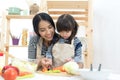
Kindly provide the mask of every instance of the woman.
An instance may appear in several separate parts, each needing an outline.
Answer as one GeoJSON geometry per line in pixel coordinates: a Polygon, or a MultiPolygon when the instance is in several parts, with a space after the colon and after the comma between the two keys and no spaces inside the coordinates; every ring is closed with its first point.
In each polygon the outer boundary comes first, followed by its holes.
{"type": "Polygon", "coordinates": [[[36,36],[32,37],[30,40],[28,48],[28,56],[29,60],[32,60],[37,59],[37,61],[38,65],[37,70],[42,70],[43,68],[47,68],[52,65],[52,52],[51,50],[54,44],[58,39],[58,34],[56,34],[55,29],[55,25],[52,18],[46,13],[38,13],[40,14],[36,14],[33,19],[33,27],[34,31],[36,34],[36,36]]]}

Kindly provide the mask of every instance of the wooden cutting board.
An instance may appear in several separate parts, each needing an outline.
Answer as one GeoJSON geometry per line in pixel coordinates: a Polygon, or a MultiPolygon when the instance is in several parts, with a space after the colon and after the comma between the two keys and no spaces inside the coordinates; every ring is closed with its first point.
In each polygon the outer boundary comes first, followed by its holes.
{"type": "Polygon", "coordinates": [[[66,73],[66,72],[54,73],[50,72],[52,73],[42,72],[40,71],[37,73],[41,74],[54,76],[64,76],[69,77],[73,76],[77,76],[79,75],[74,75],[66,73]]]}

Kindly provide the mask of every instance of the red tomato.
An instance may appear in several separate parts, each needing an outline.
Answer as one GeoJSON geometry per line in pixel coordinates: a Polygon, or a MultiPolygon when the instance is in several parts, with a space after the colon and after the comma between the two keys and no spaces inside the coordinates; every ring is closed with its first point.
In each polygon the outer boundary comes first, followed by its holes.
{"type": "Polygon", "coordinates": [[[13,68],[9,68],[6,70],[5,71],[3,74],[4,80],[15,80],[17,78],[18,74],[18,72],[13,68]]]}

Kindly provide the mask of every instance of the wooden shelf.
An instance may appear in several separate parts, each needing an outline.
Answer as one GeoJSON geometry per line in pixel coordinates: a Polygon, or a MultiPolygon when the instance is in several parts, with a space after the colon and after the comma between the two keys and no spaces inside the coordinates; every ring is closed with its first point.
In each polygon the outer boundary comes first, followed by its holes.
{"type": "Polygon", "coordinates": [[[35,16],[34,15],[30,15],[26,16],[22,15],[7,15],[6,18],[9,19],[31,19],[35,16]]]}
{"type": "Polygon", "coordinates": [[[9,40],[10,42],[9,38],[10,34],[9,36],[10,27],[10,23],[12,19],[31,19],[35,16],[33,15],[6,15],[7,22],[6,33],[6,43],[5,56],[5,65],[8,65],[8,58],[12,56],[10,54],[9,51],[10,46],[12,48],[16,47],[19,48],[27,48],[28,46],[29,45],[22,46],[24,45],[9,45],[9,40]]]}
{"type": "Polygon", "coordinates": [[[21,45],[11,45],[8,47],[28,47],[28,45],[25,46],[21,45]]]}

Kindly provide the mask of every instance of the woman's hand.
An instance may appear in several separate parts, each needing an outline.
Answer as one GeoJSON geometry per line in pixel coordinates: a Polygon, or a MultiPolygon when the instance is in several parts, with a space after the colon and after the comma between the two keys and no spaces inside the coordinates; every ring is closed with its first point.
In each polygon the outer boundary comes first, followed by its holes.
{"type": "Polygon", "coordinates": [[[52,65],[52,59],[44,58],[41,59],[41,64],[43,68],[47,68],[52,65]]]}
{"type": "Polygon", "coordinates": [[[45,58],[41,58],[38,62],[38,65],[36,70],[38,71],[39,70],[45,69],[49,69],[50,66],[52,66],[52,59],[45,58]]]}

